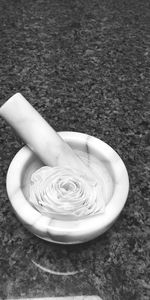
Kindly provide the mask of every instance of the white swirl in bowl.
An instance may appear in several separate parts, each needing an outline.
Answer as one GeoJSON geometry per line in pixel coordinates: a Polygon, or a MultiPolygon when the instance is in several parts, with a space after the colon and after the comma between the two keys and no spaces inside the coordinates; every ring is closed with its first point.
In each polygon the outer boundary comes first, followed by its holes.
{"type": "Polygon", "coordinates": [[[82,174],[79,174],[78,170],[73,170],[67,167],[63,168],[57,167],[50,167],[46,166],[39,169],[31,175],[30,195],[29,200],[32,205],[39,211],[43,214],[48,216],[52,216],[56,218],[63,219],[71,219],[84,217],[95,214],[99,213],[103,213],[105,208],[105,203],[102,191],[102,185],[95,180],[90,182],[87,177],[82,174]]]}

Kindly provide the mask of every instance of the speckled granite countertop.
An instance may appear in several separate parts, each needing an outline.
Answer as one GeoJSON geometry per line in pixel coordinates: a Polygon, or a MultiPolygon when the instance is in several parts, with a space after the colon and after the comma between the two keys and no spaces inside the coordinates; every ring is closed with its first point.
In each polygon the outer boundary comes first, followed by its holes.
{"type": "Polygon", "coordinates": [[[150,2],[145,0],[72,0],[30,0],[24,1],[0,0],[0,105],[17,91],[24,95],[57,131],[70,130],[88,133],[102,139],[113,147],[123,159],[128,169],[130,180],[130,192],[125,208],[117,221],[109,231],[98,238],[88,243],[74,246],[60,246],[42,241],[27,231],[16,218],[12,210],[6,194],[5,181],[7,169],[15,153],[20,149],[23,144],[15,135],[9,126],[1,118],[0,133],[0,270],[0,299],[6,299],[16,297],[37,297],[81,295],[99,295],[104,300],[148,300],[150,296],[150,286],[148,279],[150,272],[148,268],[149,258],[149,242],[148,238],[150,221],[148,217],[149,186],[148,175],[150,168],[149,154],[150,150],[150,112],[148,104],[150,55],[150,33],[148,25],[150,10],[150,2]],[[52,274],[40,269],[38,264],[55,272],[76,272],[72,275],[64,275],[52,274]]]}

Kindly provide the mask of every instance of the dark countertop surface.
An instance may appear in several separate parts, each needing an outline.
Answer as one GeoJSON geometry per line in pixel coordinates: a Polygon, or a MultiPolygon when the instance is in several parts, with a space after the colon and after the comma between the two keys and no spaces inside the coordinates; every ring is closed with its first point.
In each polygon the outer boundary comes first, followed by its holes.
{"type": "Polygon", "coordinates": [[[104,300],[150,300],[150,285],[148,279],[150,275],[149,262],[149,229],[150,221],[148,217],[149,199],[149,182],[148,177],[150,169],[150,117],[149,102],[150,33],[149,28],[150,2],[145,0],[50,0],[30,0],[24,1],[0,0],[0,105],[16,92],[20,91],[57,131],[70,130],[82,132],[98,137],[114,148],[124,160],[128,170],[130,181],[130,190],[127,203],[120,216],[110,230],[96,239],[85,244],[73,246],[62,246],[49,243],[41,240],[27,231],[15,216],[7,197],[5,185],[7,169],[12,159],[23,144],[8,125],[1,118],[0,133],[0,281],[0,299],[9,299],[15,297],[25,298],[40,297],[82,295],[99,295],[104,300]],[[67,272],[80,271],[73,275],[59,275],[47,273],[39,268],[37,264],[57,272],[67,272]]]}

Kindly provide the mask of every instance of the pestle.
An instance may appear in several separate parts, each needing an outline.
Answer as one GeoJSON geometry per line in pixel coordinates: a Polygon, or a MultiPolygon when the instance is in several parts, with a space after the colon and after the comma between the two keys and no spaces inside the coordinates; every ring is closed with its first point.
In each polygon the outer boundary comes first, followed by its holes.
{"type": "Polygon", "coordinates": [[[79,157],[75,154],[71,148],[55,131],[44,119],[26,99],[20,93],[16,93],[3,104],[0,108],[0,115],[14,128],[17,133],[22,139],[29,147],[40,159],[45,165],[54,167],[57,166],[63,167],[66,166],[77,169],[82,173],[83,173],[91,179],[94,177],[88,167],[86,167],[79,157]]]}

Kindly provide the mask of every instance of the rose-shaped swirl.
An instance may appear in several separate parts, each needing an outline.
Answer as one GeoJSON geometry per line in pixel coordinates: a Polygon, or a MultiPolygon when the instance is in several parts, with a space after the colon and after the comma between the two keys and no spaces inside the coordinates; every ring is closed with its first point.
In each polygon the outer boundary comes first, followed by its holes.
{"type": "Polygon", "coordinates": [[[69,219],[82,217],[99,213],[103,213],[105,205],[102,192],[102,188],[98,182],[94,181],[89,181],[87,177],[81,174],[77,170],[73,170],[67,167],[66,168],[54,167],[48,167],[46,166],[39,169],[33,174],[31,178],[30,193],[30,201],[35,208],[43,214],[50,216],[50,215],[60,219],[69,219]]]}

